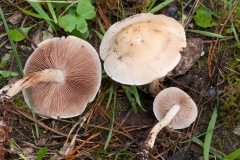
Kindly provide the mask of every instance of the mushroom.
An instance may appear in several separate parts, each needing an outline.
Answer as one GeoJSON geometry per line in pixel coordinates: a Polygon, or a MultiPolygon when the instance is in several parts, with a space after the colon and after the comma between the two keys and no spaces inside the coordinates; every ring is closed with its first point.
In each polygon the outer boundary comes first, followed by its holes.
{"type": "Polygon", "coordinates": [[[66,39],[65,37],[59,38],[54,38],[46,40],[40,43],[37,48],[28,59],[24,69],[25,77],[10,85],[5,86],[0,90],[1,98],[10,98],[22,90],[26,102],[29,106],[30,104],[28,97],[24,89],[29,88],[29,89],[33,102],[34,111],[41,116],[55,119],[62,118],[67,118],[76,116],[82,113],[86,107],[87,103],[93,101],[99,89],[101,80],[101,63],[97,52],[89,43],[74,36],[68,36],[66,39]]]}
{"type": "Polygon", "coordinates": [[[162,15],[155,15],[146,13],[142,13],[129,17],[114,24],[108,29],[103,38],[100,47],[100,56],[104,63],[104,68],[107,74],[114,80],[123,84],[136,85],[141,85],[149,83],[156,79],[163,77],[177,65],[181,57],[180,51],[186,46],[186,38],[184,29],[180,23],[173,18],[162,15]]]}
{"type": "Polygon", "coordinates": [[[191,98],[190,96],[180,89],[175,87],[171,87],[161,91],[155,98],[155,99],[153,103],[153,110],[156,117],[159,121],[152,129],[150,132],[148,137],[145,143],[148,148],[153,148],[155,141],[156,137],[159,132],[163,127],[168,126],[169,128],[178,129],[183,129],[189,127],[195,120],[197,116],[198,110],[197,112],[197,107],[195,103],[191,98]]]}

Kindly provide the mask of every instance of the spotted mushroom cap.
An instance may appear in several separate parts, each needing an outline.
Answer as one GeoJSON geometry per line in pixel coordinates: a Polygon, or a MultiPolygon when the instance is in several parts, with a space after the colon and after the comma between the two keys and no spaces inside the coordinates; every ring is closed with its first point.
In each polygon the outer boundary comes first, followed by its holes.
{"type": "MultiPolygon", "coordinates": [[[[51,68],[61,70],[64,74],[65,78],[63,82],[59,83],[56,82],[40,83],[29,88],[29,89],[33,102],[34,111],[38,114],[44,117],[52,118],[56,119],[61,118],[67,118],[76,116],[82,113],[86,107],[87,103],[93,101],[99,89],[101,80],[101,65],[100,60],[98,54],[94,48],[87,42],[76,37],[72,36],[67,36],[69,37],[55,38],[46,40],[39,44],[37,48],[28,59],[25,65],[24,71],[26,76],[31,73],[40,71],[51,68]]],[[[25,101],[29,105],[29,100],[25,90],[24,89],[23,93],[25,101]]]]}
{"type": "Polygon", "coordinates": [[[164,118],[164,117],[171,107],[176,104],[180,106],[180,110],[172,120],[168,126],[169,128],[178,129],[182,129],[188,127],[194,122],[196,118],[198,113],[196,104],[195,103],[191,98],[190,96],[180,89],[175,87],[171,87],[163,90],[155,97],[155,99],[153,103],[153,110],[156,117],[159,121],[164,118]]]}
{"type": "Polygon", "coordinates": [[[186,46],[186,38],[184,29],[181,24],[174,19],[163,15],[155,15],[146,13],[142,13],[124,19],[114,24],[108,29],[103,38],[100,47],[100,56],[104,63],[104,68],[107,74],[114,80],[123,84],[138,85],[146,84],[156,79],[164,76],[177,65],[181,57],[180,51],[186,46]]]}

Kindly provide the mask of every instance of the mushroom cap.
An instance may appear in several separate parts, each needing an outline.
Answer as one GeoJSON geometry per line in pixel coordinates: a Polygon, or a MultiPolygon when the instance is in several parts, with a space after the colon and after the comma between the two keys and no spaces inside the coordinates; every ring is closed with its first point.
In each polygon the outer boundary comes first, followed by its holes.
{"type": "Polygon", "coordinates": [[[156,117],[159,121],[164,118],[164,117],[173,105],[177,105],[181,106],[179,111],[169,124],[168,126],[169,128],[178,129],[182,129],[188,127],[194,122],[196,118],[198,113],[196,104],[195,103],[191,98],[190,96],[180,89],[175,87],[171,87],[163,90],[157,95],[153,103],[153,110],[156,117]]]}
{"type": "MultiPolygon", "coordinates": [[[[25,65],[24,72],[26,76],[32,73],[52,68],[53,69],[57,69],[61,71],[65,77],[63,82],[54,82],[40,83],[33,86],[29,88],[29,89],[33,102],[34,111],[38,114],[44,117],[57,119],[62,118],[66,118],[73,117],[79,115],[83,112],[86,107],[87,103],[93,101],[99,89],[101,80],[101,65],[99,56],[95,49],[87,42],[83,40],[73,36],[67,36],[69,37],[55,38],[49,39],[41,42],[35,50],[28,59],[25,65]]],[[[29,100],[25,90],[24,89],[23,93],[26,103],[30,106],[29,100]]]]}
{"type": "Polygon", "coordinates": [[[163,15],[155,15],[146,13],[142,13],[129,17],[114,24],[108,29],[103,38],[100,47],[100,56],[104,63],[104,68],[107,74],[114,80],[123,84],[136,85],[140,85],[149,83],[155,79],[163,77],[177,65],[181,57],[180,51],[186,46],[186,38],[184,29],[181,24],[174,19],[163,15]]]}

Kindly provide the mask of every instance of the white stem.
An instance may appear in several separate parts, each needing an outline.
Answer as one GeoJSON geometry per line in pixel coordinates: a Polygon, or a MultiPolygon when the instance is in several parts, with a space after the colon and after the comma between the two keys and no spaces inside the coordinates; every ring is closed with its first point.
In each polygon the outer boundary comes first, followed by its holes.
{"type": "Polygon", "coordinates": [[[172,107],[167,113],[164,118],[157,123],[152,129],[149,134],[147,140],[146,139],[145,143],[148,147],[153,148],[155,141],[156,138],[158,133],[160,132],[163,127],[167,126],[178,112],[180,110],[180,106],[178,105],[173,105],[172,107]]]}
{"type": "Polygon", "coordinates": [[[51,69],[47,69],[42,71],[33,73],[28,76],[21,78],[23,79],[18,80],[12,84],[4,86],[1,90],[0,88],[0,100],[3,99],[9,99],[18,93],[22,90],[30,87],[40,82],[55,82],[60,83],[64,81],[64,77],[65,77],[62,71],[61,70],[51,69]]]}
{"type": "Polygon", "coordinates": [[[151,83],[150,82],[148,86],[149,92],[153,97],[157,97],[156,96],[160,91],[160,86],[159,88],[160,82],[159,83],[160,79],[155,79],[157,80],[153,80],[151,83]]]}

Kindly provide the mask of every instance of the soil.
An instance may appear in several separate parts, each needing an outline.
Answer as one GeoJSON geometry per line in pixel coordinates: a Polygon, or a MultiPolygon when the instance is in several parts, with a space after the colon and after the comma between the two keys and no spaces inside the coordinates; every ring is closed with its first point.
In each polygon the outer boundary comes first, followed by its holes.
{"type": "MultiPolygon", "coordinates": [[[[218,112],[218,116],[213,135],[211,145],[212,150],[223,155],[227,155],[240,147],[239,135],[232,131],[239,125],[240,110],[240,106],[226,108],[226,103],[232,103],[226,98],[222,98],[224,94],[235,92],[235,88],[228,83],[230,78],[238,78],[239,74],[229,73],[230,71],[223,68],[231,67],[231,62],[236,61],[236,55],[239,49],[226,47],[235,44],[234,39],[225,40],[221,42],[218,49],[215,54],[213,62],[214,71],[212,77],[209,76],[209,49],[213,38],[187,32],[187,38],[201,38],[204,46],[203,50],[206,54],[197,58],[192,67],[182,74],[165,78],[161,83],[162,89],[173,86],[178,87],[188,93],[197,104],[199,112],[196,122],[187,129],[179,130],[173,130],[166,128],[161,131],[158,136],[154,147],[150,152],[149,159],[184,160],[199,160],[203,159],[203,145],[188,140],[195,136],[204,143],[205,136],[214,108],[217,107],[218,112]],[[232,91],[228,89],[233,87],[232,91]]],[[[117,94],[117,99],[114,111],[113,102],[106,108],[109,94],[108,91],[101,104],[96,100],[88,106],[88,110],[83,114],[90,113],[82,127],[77,134],[74,153],[74,158],[68,155],[66,159],[92,159],[96,160],[105,159],[137,159],[139,153],[144,148],[143,143],[146,139],[151,129],[157,121],[153,113],[152,106],[154,98],[144,90],[144,85],[138,88],[140,98],[143,110],[139,105],[135,114],[128,99],[120,85],[109,78],[105,78],[102,83],[101,91],[97,98],[99,101],[112,82],[117,94]],[[113,119],[115,121],[111,140],[106,150],[104,148],[113,119]]],[[[35,159],[41,147],[48,147],[48,152],[44,159],[48,159],[63,147],[71,129],[79,120],[80,116],[71,119],[61,120],[44,119],[38,116],[40,135],[38,139],[35,136],[34,120],[31,115],[31,112],[24,102],[20,92],[12,101],[0,103],[0,158],[11,159],[17,159],[20,152],[25,152],[29,159],[35,159]],[[3,127],[1,121],[5,121],[3,127]],[[14,143],[15,149],[11,149],[14,143]],[[12,142],[8,143],[11,138],[12,142]]],[[[100,0],[95,4],[98,11],[96,21],[90,22],[89,26],[94,29],[99,31],[98,20],[102,21],[106,29],[117,20],[116,12],[122,12],[113,0],[107,2],[100,0]]],[[[25,64],[26,60],[33,50],[32,45],[32,41],[26,39],[16,44],[18,54],[22,64],[25,64]]],[[[128,9],[135,5],[138,6],[137,12],[144,10],[139,4],[147,3],[143,0],[138,1],[132,0],[122,2],[127,16],[134,14],[132,10],[128,9]]],[[[12,52],[7,36],[0,36],[0,44],[4,44],[0,49],[0,55],[1,59],[7,53],[12,52]]],[[[91,30],[88,40],[97,50],[99,47],[100,41],[95,33],[91,30]]],[[[4,68],[12,71],[19,71],[13,57],[8,65],[4,68]]],[[[3,8],[3,12],[7,19],[13,14],[8,11],[9,7],[13,7],[14,13],[19,11],[9,4],[3,8]]],[[[17,79],[13,77],[6,79],[0,76],[0,87],[17,79]]],[[[28,36],[32,40],[39,28],[39,26],[32,29],[28,36]]],[[[35,24],[34,21],[26,16],[26,24],[35,24]]],[[[0,23],[0,34],[5,33],[4,26],[0,23]]],[[[19,27],[22,22],[20,21],[14,25],[10,25],[11,29],[15,26],[19,27]]],[[[160,12],[169,14],[169,10],[165,8],[160,12]]],[[[180,4],[176,3],[177,10],[180,11],[180,4]]],[[[239,104],[239,99],[235,99],[234,103],[239,104]]],[[[5,2],[0,2],[0,6],[4,6],[5,2]]],[[[59,34],[66,35],[62,30],[59,34]]],[[[212,159],[216,158],[211,154],[212,159]]],[[[194,27],[199,28],[193,23],[194,27]]],[[[68,142],[73,138],[70,137],[68,142]]],[[[75,130],[72,135],[77,132],[75,130]]]]}

